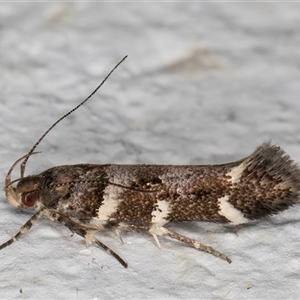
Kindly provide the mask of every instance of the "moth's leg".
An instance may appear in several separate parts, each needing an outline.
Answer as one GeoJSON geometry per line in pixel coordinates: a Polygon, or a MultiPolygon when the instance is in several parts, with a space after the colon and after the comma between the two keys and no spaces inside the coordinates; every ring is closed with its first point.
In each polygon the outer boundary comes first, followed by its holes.
{"type": "Polygon", "coordinates": [[[12,238],[6,242],[1,245],[0,246],[0,250],[10,245],[15,242],[23,235],[28,232],[37,220],[40,219],[43,214],[43,210],[45,209],[41,209],[35,213],[20,229],[18,233],[12,238]]]}
{"type": "Polygon", "coordinates": [[[230,263],[232,262],[230,258],[229,258],[225,255],[217,251],[211,247],[203,244],[198,241],[187,237],[169,229],[162,227],[161,229],[163,233],[169,236],[170,237],[185,243],[191,246],[196,249],[206,252],[224,260],[230,263]]]}
{"type": "Polygon", "coordinates": [[[132,231],[137,232],[146,232],[151,234],[158,248],[160,249],[162,248],[157,236],[159,235],[163,235],[165,233],[161,233],[160,228],[163,228],[161,227],[155,227],[144,225],[123,224],[119,224],[117,228],[118,232],[120,230],[132,231]]]}
{"type": "Polygon", "coordinates": [[[119,229],[118,228],[114,228],[113,230],[116,234],[120,240],[123,245],[124,243],[124,242],[119,229]]]}
{"type": "Polygon", "coordinates": [[[229,263],[231,263],[231,260],[225,255],[224,254],[217,251],[211,247],[203,244],[196,240],[187,237],[176,232],[159,225],[144,226],[125,224],[119,226],[119,230],[138,231],[142,232],[141,231],[150,233],[153,237],[158,248],[161,249],[161,247],[160,243],[158,239],[158,236],[167,235],[172,238],[178,240],[187,244],[191,246],[196,249],[206,252],[224,260],[228,262],[229,263]]]}
{"type": "Polygon", "coordinates": [[[108,222],[102,227],[106,230],[109,230],[114,232],[118,237],[120,240],[123,245],[124,243],[123,239],[121,235],[121,230],[122,230],[119,225],[119,223],[113,222],[108,222]]]}
{"type": "Polygon", "coordinates": [[[80,231],[75,230],[75,233],[79,234],[81,236],[85,239],[87,244],[95,243],[103,249],[109,254],[113,256],[115,258],[121,263],[123,267],[127,268],[128,266],[128,264],[117,254],[110,248],[100,241],[94,236],[94,231],[87,231],[83,229],[79,230],[80,231]]]}
{"type": "Polygon", "coordinates": [[[55,219],[60,223],[64,225],[69,228],[71,232],[75,233],[83,237],[88,245],[89,245],[94,242],[95,243],[115,258],[126,268],[128,267],[128,264],[117,254],[110,248],[100,241],[94,236],[94,233],[98,231],[94,229],[89,229],[87,225],[78,223],[63,215],[56,212],[55,219]]]}
{"type": "Polygon", "coordinates": [[[94,236],[94,242],[99,246],[104,249],[107,253],[111,255],[115,258],[121,263],[123,267],[127,268],[128,266],[128,264],[117,254],[111,249],[104,244],[96,238],[94,236]]]}
{"type": "Polygon", "coordinates": [[[155,243],[159,249],[162,249],[161,245],[158,239],[157,234],[151,232],[151,230],[149,230],[149,231],[153,238],[155,242],[155,243]]]}

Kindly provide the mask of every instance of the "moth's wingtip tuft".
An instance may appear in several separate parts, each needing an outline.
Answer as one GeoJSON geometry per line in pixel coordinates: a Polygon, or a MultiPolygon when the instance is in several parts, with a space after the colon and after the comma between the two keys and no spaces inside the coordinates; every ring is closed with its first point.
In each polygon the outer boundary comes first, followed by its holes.
{"type": "MultiPolygon", "coordinates": [[[[299,196],[300,190],[300,169],[297,163],[295,163],[287,153],[280,147],[271,143],[271,140],[263,144],[259,147],[256,150],[249,158],[256,161],[256,166],[257,170],[265,173],[265,177],[261,178],[267,180],[267,176],[271,176],[274,181],[278,182],[277,187],[280,186],[285,189],[289,189],[293,192],[296,192],[299,196]]],[[[296,202],[300,201],[298,198],[296,202]]]]}
{"type": "Polygon", "coordinates": [[[268,141],[259,146],[253,153],[244,160],[240,166],[240,176],[236,188],[238,193],[230,196],[231,203],[240,210],[247,219],[258,219],[270,215],[276,214],[299,202],[300,194],[300,168],[282,148],[268,141]],[[240,202],[240,195],[243,195],[244,201],[240,202]]]}

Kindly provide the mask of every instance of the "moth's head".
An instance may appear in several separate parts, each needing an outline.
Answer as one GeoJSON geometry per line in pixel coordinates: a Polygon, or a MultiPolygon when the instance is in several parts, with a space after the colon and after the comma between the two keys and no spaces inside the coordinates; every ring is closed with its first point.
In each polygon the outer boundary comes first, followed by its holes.
{"type": "Polygon", "coordinates": [[[39,193],[39,189],[41,182],[41,177],[36,175],[30,176],[22,177],[16,180],[11,181],[11,174],[15,166],[25,157],[27,157],[27,155],[17,160],[12,166],[9,171],[5,179],[5,191],[8,202],[12,205],[16,207],[33,207],[38,199],[39,193]],[[18,182],[17,186],[13,188],[13,183],[18,182]]]}
{"type": "Polygon", "coordinates": [[[39,195],[39,190],[41,179],[39,176],[28,176],[19,180],[19,181],[16,187],[13,187],[12,184],[8,183],[10,181],[10,177],[6,182],[6,186],[5,190],[7,199],[9,203],[16,207],[33,207],[38,199],[39,195]]]}
{"type": "Polygon", "coordinates": [[[16,187],[14,187],[9,183],[10,179],[11,178],[6,178],[5,182],[6,182],[5,192],[6,196],[7,199],[10,204],[16,207],[33,207],[38,199],[39,195],[39,189],[41,178],[37,176],[27,176],[25,177],[20,179],[16,187]]]}

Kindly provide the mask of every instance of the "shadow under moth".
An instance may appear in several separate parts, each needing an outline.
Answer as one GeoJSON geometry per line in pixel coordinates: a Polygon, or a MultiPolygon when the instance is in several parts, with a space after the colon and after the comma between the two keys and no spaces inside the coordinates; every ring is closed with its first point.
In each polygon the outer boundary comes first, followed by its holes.
{"type": "Polygon", "coordinates": [[[209,253],[230,263],[232,261],[228,257],[212,248],[172,230],[166,225],[172,222],[205,221],[209,222],[239,224],[281,212],[299,201],[300,181],[300,169],[280,147],[267,142],[258,147],[250,156],[235,162],[217,165],[148,165],[84,164],[56,166],[36,175],[24,176],[27,161],[35,152],[36,148],[44,138],[58,123],[76,110],[92,97],[114,71],[126,58],[126,55],[110,72],[93,92],[82,102],[58,120],[44,133],[27,154],[16,161],[9,170],[5,180],[5,191],[7,200],[15,207],[35,207],[35,213],[21,228],[15,236],[0,246],[0,250],[10,245],[27,232],[37,220],[44,216],[67,227],[73,232],[84,238],[87,244],[95,243],[117,259],[125,268],[128,264],[117,254],[94,235],[105,230],[111,230],[119,235],[122,230],[151,233],[156,244],[160,248],[159,236],[169,236],[199,250],[209,253]],[[11,172],[20,163],[20,178],[11,181],[11,172]]]}

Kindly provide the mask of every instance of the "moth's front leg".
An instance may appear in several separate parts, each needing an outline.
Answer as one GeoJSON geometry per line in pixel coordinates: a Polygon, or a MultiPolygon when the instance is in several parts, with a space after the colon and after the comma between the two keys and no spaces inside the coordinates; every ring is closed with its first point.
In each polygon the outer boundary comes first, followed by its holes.
{"type": "Polygon", "coordinates": [[[1,250],[6,247],[17,241],[21,236],[28,232],[31,228],[42,216],[44,212],[44,210],[43,208],[38,211],[22,226],[17,234],[9,240],[1,245],[0,246],[0,250],[1,250]]]}

